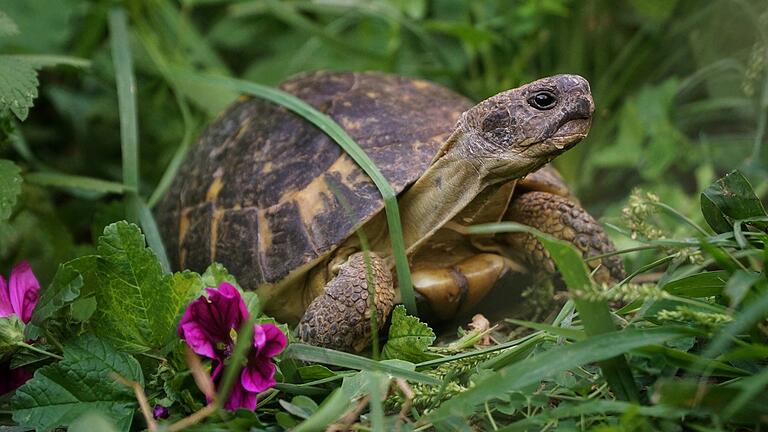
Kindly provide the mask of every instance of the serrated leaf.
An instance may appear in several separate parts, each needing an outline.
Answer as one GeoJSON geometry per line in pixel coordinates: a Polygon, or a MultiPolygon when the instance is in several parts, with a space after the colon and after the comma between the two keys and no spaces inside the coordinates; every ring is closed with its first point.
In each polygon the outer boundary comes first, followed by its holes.
{"type": "Polygon", "coordinates": [[[35,428],[42,431],[68,425],[87,412],[101,412],[116,423],[118,430],[129,430],[137,403],[131,389],[116,382],[112,375],[114,373],[143,385],[144,380],[139,363],[131,356],[117,351],[114,347],[91,334],[86,334],[64,346],[64,360],[58,363],[40,368],[35,373],[33,378],[17,390],[11,401],[13,412],[13,420],[22,425],[35,428]]]}
{"type": "Polygon", "coordinates": [[[133,353],[162,349],[173,337],[177,320],[183,309],[201,287],[198,275],[188,272],[174,274],[164,273],[158,260],[152,250],[146,247],[144,236],[136,225],[122,221],[107,226],[98,242],[98,251],[100,255],[96,277],[98,288],[95,292],[98,308],[91,322],[96,333],[109,340],[122,350],[133,353]]]}
{"type": "MultiPolygon", "coordinates": [[[[21,188],[22,180],[20,174],[20,170],[11,160],[0,160],[0,222],[6,221],[10,218],[18,196],[21,192],[21,188]]],[[[3,91],[0,88],[0,93],[3,91]]]]}
{"type": "Polygon", "coordinates": [[[382,358],[387,359],[400,359],[415,363],[433,359],[440,356],[425,352],[435,340],[435,335],[431,328],[417,318],[406,314],[405,306],[397,305],[392,313],[391,324],[387,341],[382,351],[382,358]]]}
{"type": "Polygon", "coordinates": [[[31,64],[15,57],[14,56],[0,56],[0,115],[10,110],[18,119],[22,121],[26,119],[29,110],[38,94],[37,88],[39,84],[37,77],[37,72],[31,64]]]}
{"type": "Polygon", "coordinates": [[[205,287],[209,287],[216,288],[221,282],[227,282],[239,289],[241,292],[242,289],[237,282],[235,277],[229,273],[227,269],[220,263],[215,262],[210,264],[202,276],[202,280],[205,287]]]}
{"type": "Polygon", "coordinates": [[[83,276],[73,266],[68,263],[60,265],[50,285],[41,292],[40,297],[32,315],[32,323],[39,326],[67,304],[78,298],[83,284],[83,276]]]}

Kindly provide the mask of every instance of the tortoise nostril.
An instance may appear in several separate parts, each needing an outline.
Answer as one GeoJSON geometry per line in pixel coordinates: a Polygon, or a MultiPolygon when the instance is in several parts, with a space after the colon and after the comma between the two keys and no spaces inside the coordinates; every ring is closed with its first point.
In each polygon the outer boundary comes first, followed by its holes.
{"type": "Polygon", "coordinates": [[[591,118],[591,117],[595,110],[595,106],[593,100],[589,95],[585,95],[578,98],[575,104],[573,118],[591,118]]]}

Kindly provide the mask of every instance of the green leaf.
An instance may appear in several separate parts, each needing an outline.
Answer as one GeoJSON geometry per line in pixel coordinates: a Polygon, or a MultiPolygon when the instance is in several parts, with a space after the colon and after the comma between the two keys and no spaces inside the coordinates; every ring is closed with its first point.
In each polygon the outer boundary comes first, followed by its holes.
{"type": "Polygon", "coordinates": [[[87,298],[78,299],[73,302],[71,306],[71,315],[74,320],[78,322],[87,322],[90,318],[95,312],[97,307],[97,303],[94,297],[87,298]]]}
{"type": "Polygon", "coordinates": [[[605,415],[613,413],[620,414],[628,412],[635,412],[641,416],[667,418],[673,419],[679,418],[686,414],[687,410],[665,406],[643,406],[636,404],[610,400],[587,400],[576,403],[563,403],[552,409],[546,409],[541,413],[518,421],[499,430],[499,432],[505,432],[537,430],[556,419],[597,415],[605,415]]]}
{"type": "MultiPolygon", "coordinates": [[[[0,222],[4,222],[10,218],[18,197],[21,192],[21,188],[22,180],[20,174],[20,170],[12,161],[0,159],[0,222]]],[[[0,93],[4,90],[0,89],[0,93]]]]}
{"type": "Polygon", "coordinates": [[[204,287],[210,287],[214,288],[219,286],[220,283],[225,282],[229,283],[242,291],[242,289],[237,282],[235,277],[229,273],[227,269],[220,263],[215,262],[210,264],[202,276],[202,280],[204,287]]]}
{"type": "Polygon", "coordinates": [[[33,378],[17,390],[11,401],[13,412],[13,420],[22,425],[48,431],[56,427],[69,425],[85,413],[98,412],[113,420],[119,430],[127,431],[130,427],[134,412],[137,404],[132,390],[116,382],[112,375],[114,373],[143,385],[144,380],[139,363],[131,356],[117,351],[109,344],[91,334],[86,334],[64,346],[64,358],[61,362],[40,368],[35,373],[33,378]]]}
{"type": "MultiPolygon", "coordinates": [[[[751,395],[746,395],[747,399],[742,399],[743,391],[742,384],[745,380],[734,380],[724,385],[712,385],[693,379],[665,379],[656,384],[655,394],[651,397],[659,404],[672,407],[689,408],[709,414],[724,414],[738,422],[754,423],[768,414],[768,393],[764,391],[759,391],[751,395]]],[[[768,374],[762,373],[753,376],[752,379],[764,385],[766,381],[768,374]]]]}
{"type": "Polygon", "coordinates": [[[670,281],[661,286],[662,289],[672,294],[680,296],[697,297],[707,297],[719,295],[721,294],[728,278],[728,271],[718,270],[720,271],[702,272],[670,281]]]}
{"type": "MultiPolygon", "coordinates": [[[[761,202],[754,192],[748,180],[738,171],[733,171],[722,178],[716,181],[702,192],[701,197],[702,212],[707,222],[713,230],[719,233],[731,231],[733,221],[758,217],[766,216],[766,212],[761,202]]],[[[755,222],[759,226],[766,226],[766,223],[755,222]]]]}
{"type": "Polygon", "coordinates": [[[80,292],[83,285],[83,277],[74,267],[68,263],[60,265],[50,285],[41,292],[40,297],[31,318],[33,324],[41,326],[43,322],[51,317],[68,303],[72,302],[80,296],[80,292]]]}
{"type": "Polygon", "coordinates": [[[388,339],[382,350],[382,359],[400,359],[416,363],[433,359],[440,356],[425,352],[432,344],[436,337],[431,328],[416,317],[407,315],[405,307],[401,305],[397,305],[392,312],[391,323],[389,331],[388,339]]]}
{"type": "Polygon", "coordinates": [[[365,370],[354,375],[344,378],[341,386],[333,391],[322,403],[318,409],[308,418],[292,430],[295,432],[317,432],[324,431],[332,423],[350,409],[350,407],[358,396],[362,393],[368,381],[368,376],[371,373],[365,370]]]}
{"type": "Polygon", "coordinates": [[[725,285],[724,293],[730,300],[730,304],[731,308],[736,308],[745,297],[752,287],[755,284],[760,280],[761,274],[756,272],[752,272],[744,270],[737,270],[728,281],[726,287],[725,285]]]}
{"type": "Polygon", "coordinates": [[[79,417],[73,422],[72,422],[66,432],[89,432],[93,431],[108,432],[117,432],[117,429],[111,419],[98,412],[89,412],[79,417]]]}
{"type": "Polygon", "coordinates": [[[127,14],[120,8],[114,8],[109,14],[110,43],[115,72],[115,79],[117,86],[119,115],[120,121],[123,182],[127,187],[137,190],[139,185],[139,172],[138,127],[136,101],[136,86],[133,71],[133,65],[129,43],[127,14]]]}
{"type": "Polygon", "coordinates": [[[163,348],[173,336],[178,316],[191,298],[199,292],[201,284],[199,276],[190,272],[172,274],[164,273],[156,256],[145,244],[144,236],[136,225],[121,221],[106,227],[98,242],[98,250],[101,256],[98,263],[96,299],[99,306],[91,322],[96,333],[109,340],[123,350],[133,353],[163,348]]]}
{"type": "Polygon", "coordinates": [[[38,94],[37,88],[39,84],[35,68],[27,62],[14,57],[15,56],[0,56],[0,116],[10,110],[18,119],[22,121],[26,119],[29,110],[38,94]]]}
{"type": "Polygon", "coordinates": [[[298,343],[294,343],[289,345],[282,355],[285,358],[294,358],[300,360],[312,362],[323,363],[346,368],[351,369],[371,371],[377,370],[398,377],[412,381],[435,385],[439,385],[440,381],[434,377],[418,372],[383,362],[377,362],[367,358],[344,352],[337,351],[321,347],[317,347],[298,343]]]}
{"type": "Polygon", "coordinates": [[[313,400],[306,396],[300,395],[295,397],[289,402],[280,399],[279,403],[281,407],[291,414],[302,419],[308,419],[313,413],[317,411],[318,405],[313,400]]]}
{"type": "Polygon", "coordinates": [[[685,328],[671,327],[638,330],[633,329],[592,336],[588,339],[569,345],[557,347],[484,376],[472,388],[444,403],[439,409],[429,416],[429,420],[436,423],[457,416],[468,416],[473,414],[477,405],[495,398],[499,398],[508,393],[539,382],[560,372],[586,364],[616,357],[639,347],[656,344],[691,334],[691,330],[685,328]]]}
{"type": "Polygon", "coordinates": [[[132,189],[122,184],[99,179],[53,172],[37,172],[25,174],[25,180],[31,183],[43,186],[50,186],[85,191],[90,191],[104,194],[109,193],[121,194],[132,189]]]}

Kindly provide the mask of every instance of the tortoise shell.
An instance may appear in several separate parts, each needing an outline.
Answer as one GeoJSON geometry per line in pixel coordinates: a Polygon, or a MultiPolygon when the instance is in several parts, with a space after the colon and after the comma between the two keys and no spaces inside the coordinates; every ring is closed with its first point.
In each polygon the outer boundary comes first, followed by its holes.
{"type": "MultiPolygon", "coordinates": [[[[284,108],[260,99],[242,98],[210,125],[187,157],[169,191],[158,207],[157,214],[171,260],[177,267],[201,271],[212,261],[220,262],[233,273],[244,288],[253,289],[265,284],[276,284],[290,275],[307,269],[328,255],[359,227],[383,209],[383,201],[376,187],[367,176],[337,144],[315,126],[284,108]]],[[[316,72],[295,77],[281,84],[282,89],[302,99],[338,122],[372,159],[397,193],[401,192],[424,173],[445,140],[450,136],[461,113],[473,105],[471,101],[439,85],[427,81],[380,73],[316,72]]]]}

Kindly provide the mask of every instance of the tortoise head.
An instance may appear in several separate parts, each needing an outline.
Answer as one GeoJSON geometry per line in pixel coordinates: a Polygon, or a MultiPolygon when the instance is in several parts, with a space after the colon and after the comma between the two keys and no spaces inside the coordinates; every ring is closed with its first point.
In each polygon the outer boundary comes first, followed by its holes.
{"type": "Polygon", "coordinates": [[[471,138],[454,150],[461,152],[462,156],[474,159],[487,166],[490,172],[503,172],[505,176],[527,174],[573,146],[586,136],[590,128],[594,105],[588,81],[577,75],[558,75],[538,80],[514,89],[500,93],[478,104],[463,114],[458,127],[471,138]]]}

